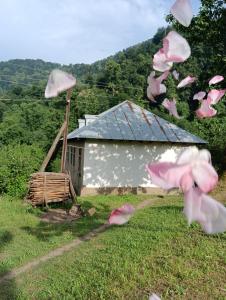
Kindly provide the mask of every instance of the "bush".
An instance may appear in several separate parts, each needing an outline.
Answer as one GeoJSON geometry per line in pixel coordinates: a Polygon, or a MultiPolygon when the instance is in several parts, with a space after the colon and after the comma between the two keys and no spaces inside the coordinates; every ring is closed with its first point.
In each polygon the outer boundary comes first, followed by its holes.
{"type": "Polygon", "coordinates": [[[6,193],[12,196],[22,197],[26,195],[28,184],[27,183],[31,174],[39,169],[44,155],[43,150],[35,145],[9,145],[7,146],[3,146],[0,150],[0,193],[6,193]]]}

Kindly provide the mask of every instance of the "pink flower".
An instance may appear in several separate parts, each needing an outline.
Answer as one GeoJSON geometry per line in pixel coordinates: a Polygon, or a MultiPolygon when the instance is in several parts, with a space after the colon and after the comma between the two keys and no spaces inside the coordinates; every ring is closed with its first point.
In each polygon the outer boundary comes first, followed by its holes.
{"type": "Polygon", "coordinates": [[[135,208],[131,205],[130,204],[126,204],[121,207],[112,211],[109,218],[109,224],[123,225],[124,224],[128,222],[131,217],[134,213],[135,212],[135,208]]]}
{"type": "Polygon", "coordinates": [[[162,48],[154,55],[153,62],[153,69],[157,70],[158,71],[163,72],[169,70],[170,70],[173,65],[173,62],[168,61],[165,53],[163,48],[162,48]]]}
{"type": "Polygon", "coordinates": [[[209,99],[203,100],[201,101],[201,105],[199,109],[197,110],[196,111],[196,116],[201,119],[202,118],[209,118],[215,116],[217,114],[217,110],[216,110],[210,105],[212,100],[210,99],[212,98],[207,98],[209,99]]]}
{"type": "Polygon", "coordinates": [[[206,92],[201,91],[197,93],[193,96],[193,100],[199,100],[199,101],[203,99],[204,99],[204,98],[206,94],[206,92]]]}
{"type": "Polygon", "coordinates": [[[168,61],[173,62],[183,62],[187,60],[190,56],[191,54],[191,50],[189,45],[186,39],[181,36],[181,35],[174,31],[170,31],[167,35],[163,40],[163,49],[168,61]]]}
{"type": "Polygon", "coordinates": [[[148,78],[147,83],[149,84],[147,90],[147,96],[150,100],[155,102],[154,97],[166,92],[166,87],[164,84],[160,83],[167,78],[169,73],[169,71],[167,71],[162,74],[162,75],[157,78],[153,77],[155,76],[155,72],[151,72],[151,73],[148,78]]]}
{"type": "Polygon", "coordinates": [[[183,62],[188,59],[191,54],[191,50],[189,45],[186,39],[181,36],[181,35],[174,31],[170,31],[167,35],[163,40],[163,48],[162,48],[154,55],[153,62],[153,67],[155,70],[163,72],[169,70],[172,66],[174,61],[175,62],[183,62]]]}
{"type": "Polygon", "coordinates": [[[163,102],[162,103],[163,106],[169,111],[170,115],[172,115],[178,119],[183,118],[179,116],[177,110],[176,105],[176,101],[175,99],[171,100],[170,100],[166,98],[165,98],[163,102]]]}
{"type": "Polygon", "coordinates": [[[60,70],[56,69],[54,70],[53,70],[49,76],[48,82],[45,91],[45,97],[48,98],[57,97],[59,93],[71,89],[76,84],[76,80],[72,75],[60,70]]]}
{"type": "Polygon", "coordinates": [[[188,220],[189,225],[194,221],[198,221],[205,232],[209,234],[220,233],[224,232],[226,229],[226,208],[220,203],[215,200],[211,197],[205,194],[198,188],[193,187],[185,193],[185,200],[184,213],[188,220]]]}
{"type": "Polygon", "coordinates": [[[189,190],[193,187],[194,183],[199,187],[202,192],[208,192],[212,190],[216,185],[218,181],[218,176],[216,172],[211,164],[210,160],[211,158],[210,153],[206,150],[201,150],[199,151],[197,147],[191,147],[182,152],[175,163],[167,162],[150,163],[147,167],[147,169],[150,175],[152,182],[157,185],[166,190],[174,188],[179,188],[185,192],[189,190]]]}
{"type": "Polygon", "coordinates": [[[222,90],[218,90],[215,89],[211,90],[208,94],[207,98],[209,99],[209,103],[212,105],[217,104],[221,98],[225,95],[226,91],[226,89],[222,90]]]}
{"type": "Polygon", "coordinates": [[[188,76],[182,80],[177,86],[177,88],[181,88],[186,86],[196,81],[198,79],[195,77],[188,76]]]}
{"type": "Polygon", "coordinates": [[[214,76],[209,82],[209,85],[212,85],[220,82],[224,80],[224,77],[220,75],[218,75],[214,76]]]}
{"type": "Polygon", "coordinates": [[[193,16],[191,4],[189,0],[177,0],[172,7],[171,10],[172,15],[178,20],[178,22],[184,26],[188,27],[190,24],[193,16]]]}

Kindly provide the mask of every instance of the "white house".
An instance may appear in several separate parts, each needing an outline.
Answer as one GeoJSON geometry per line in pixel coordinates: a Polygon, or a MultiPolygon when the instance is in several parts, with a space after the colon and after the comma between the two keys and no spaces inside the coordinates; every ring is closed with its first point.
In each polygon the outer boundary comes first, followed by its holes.
{"type": "Polygon", "coordinates": [[[68,134],[67,169],[71,175],[73,184],[78,194],[117,193],[122,193],[126,191],[137,193],[141,192],[148,193],[153,193],[160,190],[154,185],[153,185],[146,170],[146,164],[150,162],[159,161],[175,161],[179,153],[187,147],[197,144],[205,144],[205,141],[167,121],[140,107],[129,101],[124,101],[118,105],[96,116],[90,115],[85,115],[85,120],[79,120],[79,128],[68,134]]]}

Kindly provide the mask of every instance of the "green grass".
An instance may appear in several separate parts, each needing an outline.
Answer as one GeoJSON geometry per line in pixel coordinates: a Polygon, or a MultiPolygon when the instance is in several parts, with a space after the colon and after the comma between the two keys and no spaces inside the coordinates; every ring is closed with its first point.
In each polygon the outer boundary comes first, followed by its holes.
{"type": "Polygon", "coordinates": [[[86,197],[79,199],[84,209],[87,209],[91,207],[96,207],[97,213],[92,217],[85,217],[80,219],[75,222],[60,224],[50,224],[43,222],[41,222],[39,217],[42,212],[38,209],[34,209],[20,200],[16,200],[8,197],[0,197],[0,275],[13,268],[20,266],[34,258],[44,254],[59,246],[69,242],[79,236],[83,235],[92,229],[97,227],[101,224],[105,222],[111,210],[119,205],[126,202],[137,203],[149,196],[138,196],[130,195],[121,197],[109,196],[86,197]]]}
{"type": "MultiPolygon", "coordinates": [[[[226,299],[226,234],[210,236],[204,234],[198,225],[194,224],[189,228],[184,217],[181,212],[182,208],[182,203],[177,196],[168,196],[163,199],[156,201],[154,206],[141,210],[124,226],[114,226],[94,239],[86,242],[78,248],[48,262],[22,275],[18,278],[2,286],[0,290],[0,299],[79,299],[83,300],[90,299],[148,299],[148,295],[153,292],[158,293],[164,299],[226,299]]],[[[125,199],[113,197],[110,199],[92,200],[100,205],[107,203],[114,203],[114,206],[119,206],[125,199]]],[[[107,215],[108,208],[103,208],[104,212],[99,214],[100,224],[107,215]]],[[[37,239],[35,244],[39,248],[42,241],[37,239]]],[[[138,201],[134,195],[132,202],[138,201]]],[[[13,243],[13,237],[8,244],[13,243]]],[[[55,239],[61,238],[56,234],[55,239]]],[[[51,237],[54,241],[54,236],[52,232],[51,237]]],[[[129,196],[126,201],[130,200],[129,196]]]]}

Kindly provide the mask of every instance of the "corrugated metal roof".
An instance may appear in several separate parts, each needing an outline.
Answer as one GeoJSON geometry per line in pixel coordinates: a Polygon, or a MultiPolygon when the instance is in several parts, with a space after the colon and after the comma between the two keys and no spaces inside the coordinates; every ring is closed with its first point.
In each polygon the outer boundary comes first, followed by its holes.
{"type": "Polygon", "coordinates": [[[97,119],[90,124],[81,128],[75,130],[68,135],[68,139],[95,139],[114,140],[137,141],[150,141],[180,143],[204,144],[206,142],[198,137],[161,118],[150,112],[129,101],[125,101],[97,116],[97,119]]]}

